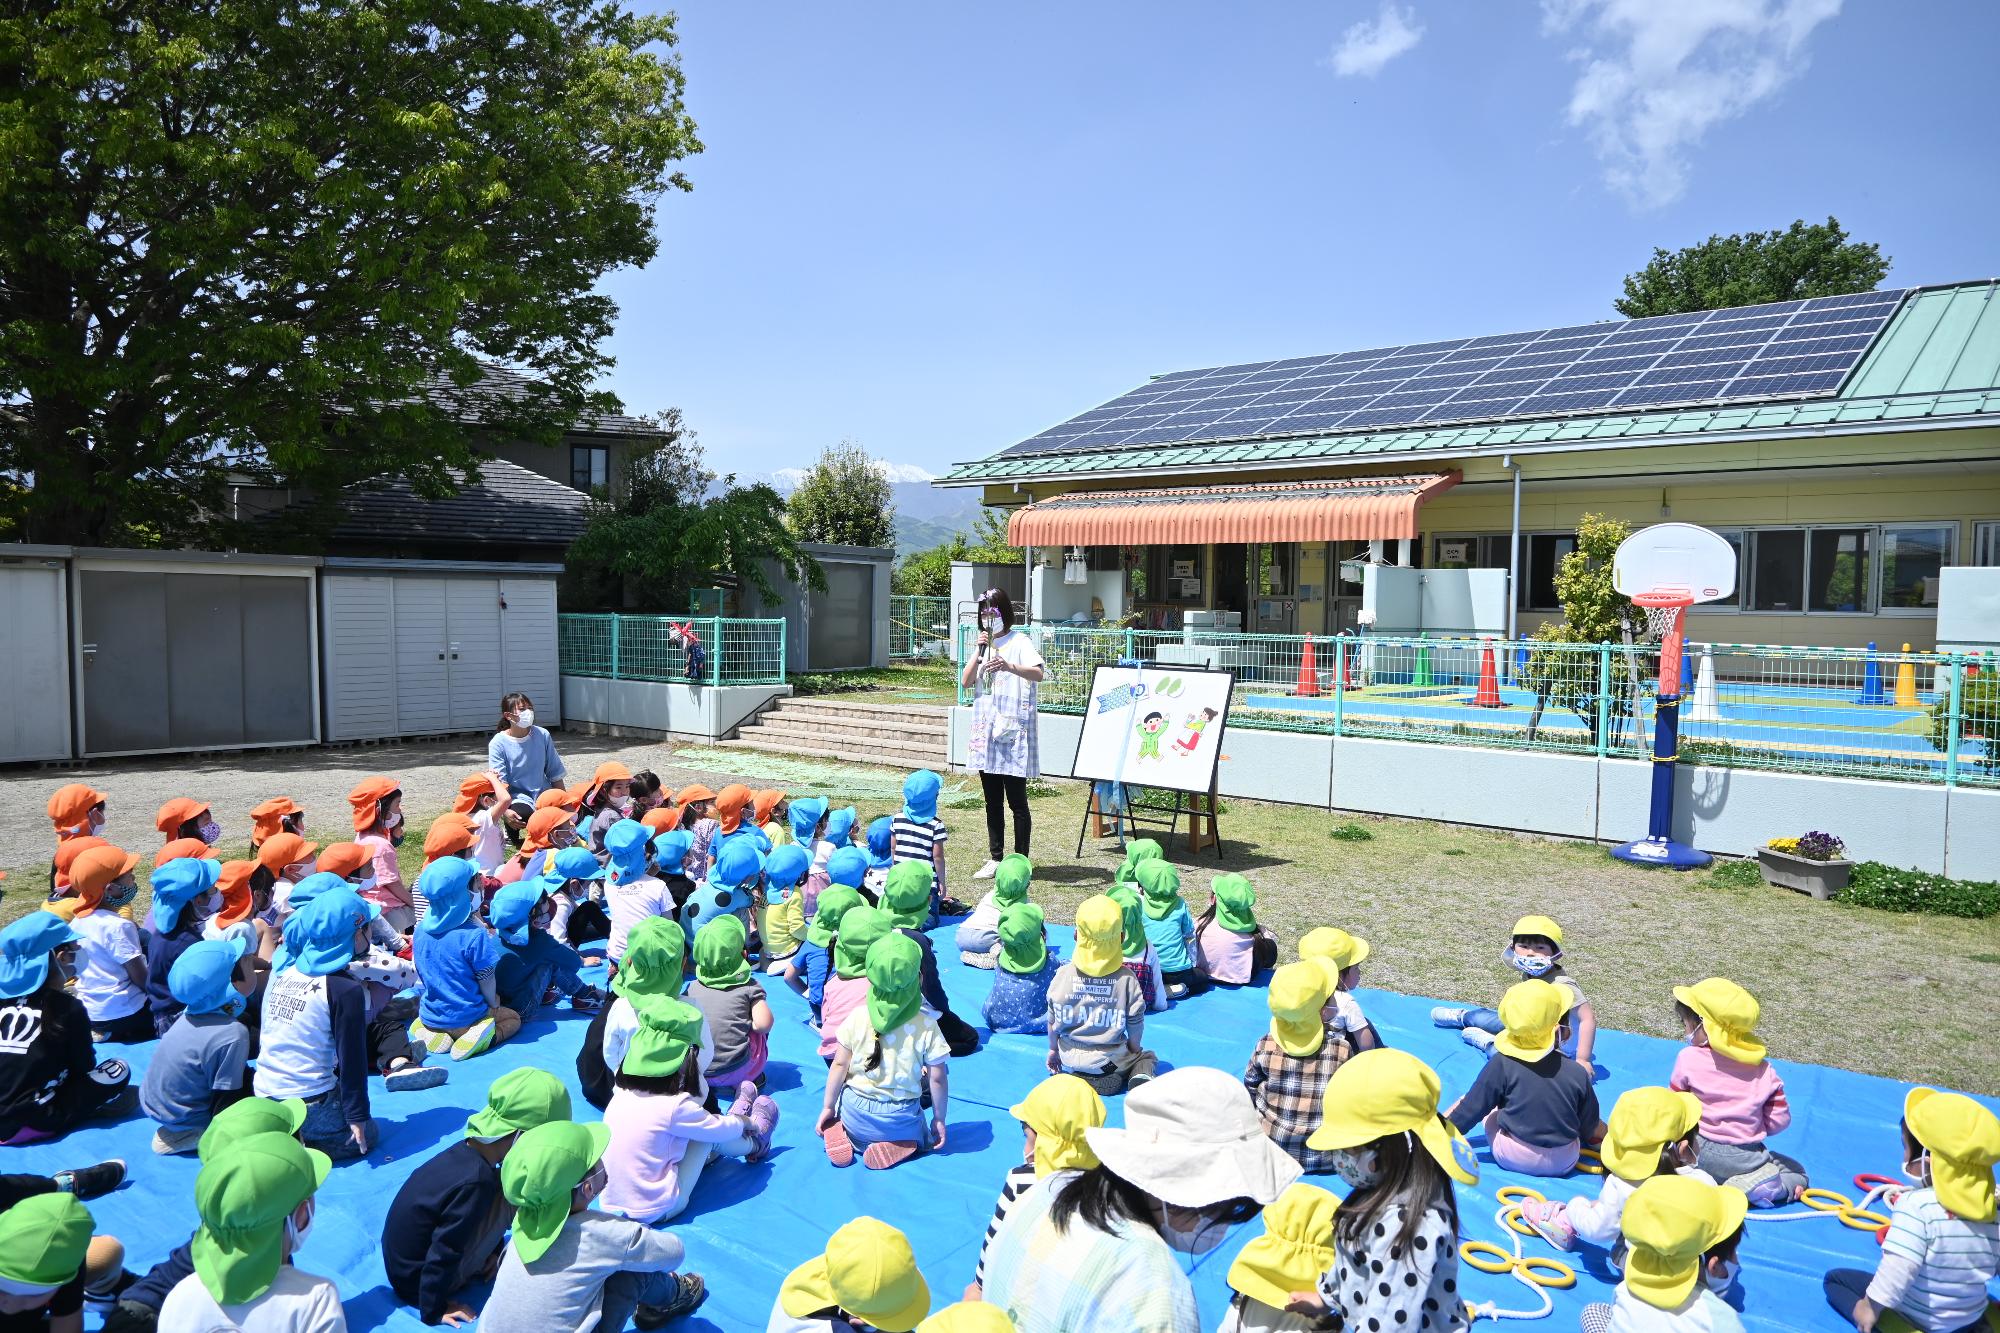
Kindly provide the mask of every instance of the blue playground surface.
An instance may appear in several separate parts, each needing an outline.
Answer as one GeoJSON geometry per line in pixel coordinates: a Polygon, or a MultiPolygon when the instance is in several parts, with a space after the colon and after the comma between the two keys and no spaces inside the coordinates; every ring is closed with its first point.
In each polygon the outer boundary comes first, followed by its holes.
{"type": "MultiPolygon", "coordinates": [[[[772,1158],[763,1164],[720,1161],[704,1172],[695,1201],[672,1225],[711,1292],[700,1314],[669,1326],[672,1330],[738,1333],[763,1328],[784,1274],[819,1251],[835,1226],[865,1212],[907,1232],[940,1307],[959,1297],[973,1266],[1003,1173],[1021,1158],[1021,1131],[1006,1109],[1045,1075],[1045,1038],[997,1035],[973,1056],[952,1060],[947,1149],[881,1173],[830,1167],[812,1130],[825,1079],[804,1002],[773,978],[763,979],[778,1019],[772,1042],[769,1090],[783,1108],[772,1158]]],[[[385,1211],[411,1168],[457,1139],[493,1079],[523,1064],[547,1068],[570,1086],[578,1120],[597,1119],[577,1088],[573,1060],[589,1020],[566,1009],[532,1024],[504,1047],[451,1068],[450,1083],[421,1093],[374,1095],[381,1142],[368,1160],[336,1166],[321,1191],[318,1222],[297,1263],[338,1282],[352,1330],[416,1331],[424,1326],[389,1290],[377,1249],[385,1211]]],[[[128,1160],[132,1177],[119,1191],[89,1205],[100,1229],[128,1246],[128,1266],[143,1273],[196,1227],[193,1158],[157,1158],[150,1150],[151,1121],[139,1119],[81,1130],[56,1143],[5,1150],[0,1169],[44,1173],[118,1156],[128,1160]]],[[[1774,1145],[1804,1161],[1815,1183],[1857,1200],[1856,1173],[1898,1174],[1898,1125],[1906,1084],[1852,1072],[1779,1060],[1796,1120],[1774,1145]]],[[[1743,1243],[1741,1286],[1730,1294],[1751,1330],[1845,1329],[1821,1298],[1820,1277],[1830,1267],[1875,1267],[1875,1237],[1824,1214],[1786,1223],[1752,1221],[1743,1243]]],[[[1212,992],[1150,1019],[1146,1039],[1167,1067],[1201,1064],[1239,1072],[1270,1018],[1262,985],[1212,992]]],[[[1389,1044],[1414,1052],[1439,1070],[1447,1105],[1469,1085],[1483,1058],[1452,1033],[1429,1025],[1430,999],[1364,989],[1359,998],[1389,1044]]],[[[1598,1092],[1606,1112],[1620,1090],[1665,1082],[1678,1045],[1659,1039],[1600,1030],[1598,1092]]],[[[1596,1176],[1538,1182],[1493,1168],[1482,1135],[1473,1135],[1483,1163],[1480,1183],[1458,1190],[1464,1238],[1508,1244],[1494,1220],[1497,1188],[1527,1184],[1557,1198],[1597,1193],[1596,1176]]],[[[1585,1248],[1563,1257],[1537,1239],[1526,1239],[1527,1255],[1565,1258],[1579,1273],[1575,1287],[1551,1292],[1555,1308],[1545,1328],[1574,1329],[1583,1303],[1608,1299],[1615,1281],[1601,1254],[1585,1248]]],[[[1225,1276],[1235,1253],[1262,1229],[1252,1221],[1192,1270],[1205,1328],[1220,1322],[1228,1299],[1225,1276]]],[[[991,975],[959,965],[949,924],[932,932],[953,1006],[976,1022],[991,975]]],[[[1465,1268],[1460,1287],[1469,1300],[1533,1311],[1540,1302],[1513,1278],[1465,1268]]],[[[154,1046],[110,1047],[142,1072],[154,1046]]],[[[1067,957],[1071,931],[1050,931],[1067,957]]],[[[1113,1098],[1110,1123],[1122,1121],[1121,1098],[1113,1098]]],[[[1311,1179],[1344,1194],[1338,1177],[1311,1179]]]]}

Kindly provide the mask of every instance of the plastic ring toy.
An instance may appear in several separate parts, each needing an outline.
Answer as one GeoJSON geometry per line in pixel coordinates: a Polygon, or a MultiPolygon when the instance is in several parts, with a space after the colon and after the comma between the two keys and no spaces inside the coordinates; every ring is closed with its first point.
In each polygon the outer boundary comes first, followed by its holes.
{"type": "Polygon", "coordinates": [[[1519,1207],[1513,1207],[1506,1210],[1501,1217],[1502,1224],[1508,1229],[1521,1236],[1531,1239],[1539,1239],[1541,1234],[1525,1221],[1524,1215],[1519,1207]]]}
{"type": "Polygon", "coordinates": [[[1499,1246],[1485,1241],[1472,1240],[1463,1242],[1460,1247],[1460,1257],[1464,1262],[1480,1271],[1493,1274],[1508,1273],[1514,1269],[1516,1261],[1513,1255],[1499,1246]]]}
{"type": "Polygon", "coordinates": [[[1855,1206],[1854,1201],[1836,1191],[1822,1188],[1812,1187],[1802,1191],[1797,1201],[1815,1211],[1833,1213],[1841,1213],[1852,1210],[1855,1206]]]}
{"type": "Polygon", "coordinates": [[[1844,1224],[1854,1229],[1865,1231],[1875,1231],[1879,1228],[1886,1228],[1891,1220],[1878,1213],[1856,1207],[1840,1209],[1837,1214],[1844,1224]]]}
{"type": "Polygon", "coordinates": [[[1853,1186],[1866,1193],[1882,1187],[1903,1187],[1906,1183],[1895,1178],[1873,1173],[1861,1173],[1853,1177],[1853,1186]]]}
{"type": "Polygon", "coordinates": [[[1600,1150],[1589,1147],[1582,1147],[1579,1153],[1579,1158],[1575,1169],[1582,1173],[1594,1175],[1603,1175],[1607,1173],[1603,1164],[1600,1150]]]}
{"type": "Polygon", "coordinates": [[[1473,1240],[1462,1242],[1459,1253],[1462,1261],[1480,1271],[1492,1274],[1513,1274],[1535,1287],[1565,1289],[1575,1285],[1577,1276],[1573,1268],[1559,1261],[1539,1257],[1523,1258],[1512,1254],[1497,1245],[1485,1241],[1473,1240]]]}
{"type": "Polygon", "coordinates": [[[1540,1257],[1528,1257],[1516,1261],[1513,1266],[1517,1274],[1536,1286],[1563,1289],[1574,1287],[1578,1277],[1572,1267],[1559,1261],[1540,1257]],[[1537,1275],[1544,1272],[1550,1275],[1546,1277],[1537,1275]]]}
{"type": "Polygon", "coordinates": [[[1500,1188],[1496,1193],[1496,1198],[1503,1204],[1518,1205],[1527,1201],[1546,1202],[1546,1196],[1532,1187],[1511,1185],[1500,1188]]]}

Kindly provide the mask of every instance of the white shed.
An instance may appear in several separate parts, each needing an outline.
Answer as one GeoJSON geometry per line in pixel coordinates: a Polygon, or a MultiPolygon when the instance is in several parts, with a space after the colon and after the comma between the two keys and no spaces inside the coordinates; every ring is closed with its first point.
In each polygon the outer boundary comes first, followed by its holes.
{"type": "Polygon", "coordinates": [[[0,762],[65,760],[72,757],[71,691],[66,564],[71,548],[10,545],[0,547],[0,678],[8,681],[8,707],[0,710],[0,762]]]}

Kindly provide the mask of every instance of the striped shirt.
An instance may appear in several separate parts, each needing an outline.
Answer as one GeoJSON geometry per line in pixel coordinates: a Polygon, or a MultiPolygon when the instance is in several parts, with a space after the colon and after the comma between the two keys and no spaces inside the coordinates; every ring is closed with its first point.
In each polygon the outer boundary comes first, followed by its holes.
{"type": "Polygon", "coordinates": [[[2000,1270],[2000,1221],[1972,1222],[1951,1213],[1938,1201],[1935,1190],[1929,1188],[1905,1191],[1893,1205],[1891,1223],[1882,1245],[1883,1261],[1866,1293],[1877,1306],[1894,1308],[1920,1330],[1956,1330],[1973,1323],[1988,1307],[1987,1284],[2000,1270]]]}
{"type": "Polygon", "coordinates": [[[1115,1330],[1119,1333],[1202,1333],[1193,1290],[1174,1252],[1151,1228],[1123,1221],[1112,1232],[1093,1229],[1078,1216],[1066,1230],[1058,1230],[1049,1214],[1054,1202],[1079,1173],[1059,1171],[1019,1197],[988,1248],[983,1300],[1003,1308],[1019,1333],[1070,1333],[1075,1330],[1115,1330]]]}
{"type": "Polygon", "coordinates": [[[1021,1195],[1034,1186],[1036,1179],[1033,1161],[1025,1161],[1010,1168],[1003,1181],[1003,1186],[983,1239],[975,1271],[975,1281],[984,1284],[987,1254],[1001,1225],[1021,1195]]]}
{"type": "Polygon", "coordinates": [[[948,832],[942,820],[937,817],[925,822],[914,821],[899,813],[892,822],[891,865],[908,861],[915,861],[934,866],[936,873],[933,900],[940,900],[945,894],[944,857],[936,852],[948,841],[948,832]]]}

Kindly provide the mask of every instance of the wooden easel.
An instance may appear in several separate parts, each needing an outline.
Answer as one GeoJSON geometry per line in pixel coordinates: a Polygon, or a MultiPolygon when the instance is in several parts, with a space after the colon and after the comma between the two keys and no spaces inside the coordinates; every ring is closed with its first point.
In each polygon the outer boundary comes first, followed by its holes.
{"type": "Polygon", "coordinates": [[[1076,854],[1080,856],[1086,835],[1100,839],[1124,836],[1124,829],[1145,827],[1164,828],[1169,844],[1183,814],[1187,816],[1186,849],[1191,857],[1210,847],[1215,849],[1218,861],[1222,859],[1218,814],[1219,808],[1219,773],[1212,774],[1210,790],[1205,794],[1174,790],[1175,803],[1170,811],[1163,812],[1143,807],[1127,807],[1121,814],[1106,811],[1100,807],[1096,782],[1091,782],[1077,842],[1076,854]]]}

